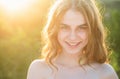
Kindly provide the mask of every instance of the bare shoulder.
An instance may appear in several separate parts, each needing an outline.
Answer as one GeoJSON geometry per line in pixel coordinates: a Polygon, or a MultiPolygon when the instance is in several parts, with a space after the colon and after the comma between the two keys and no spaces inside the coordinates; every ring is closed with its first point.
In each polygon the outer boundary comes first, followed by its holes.
{"type": "Polygon", "coordinates": [[[37,59],[35,60],[30,64],[27,75],[27,79],[44,79],[47,75],[48,77],[47,73],[48,75],[51,71],[50,67],[46,64],[44,59],[37,59]]]}
{"type": "Polygon", "coordinates": [[[103,63],[105,64],[96,64],[95,66],[97,71],[100,75],[101,79],[118,79],[118,77],[113,67],[109,64],[103,63]]]}

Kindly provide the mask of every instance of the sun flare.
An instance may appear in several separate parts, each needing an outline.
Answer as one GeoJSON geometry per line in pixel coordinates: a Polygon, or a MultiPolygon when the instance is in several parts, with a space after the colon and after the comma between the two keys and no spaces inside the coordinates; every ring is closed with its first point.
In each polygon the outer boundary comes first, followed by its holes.
{"type": "Polygon", "coordinates": [[[30,5],[31,5],[31,3],[35,0],[0,0],[0,4],[4,10],[10,13],[13,12],[17,12],[21,11],[25,9],[30,5]]]}
{"type": "Polygon", "coordinates": [[[18,31],[22,29],[23,31],[34,30],[31,28],[35,28],[33,27],[41,24],[41,27],[46,18],[43,18],[46,16],[49,5],[50,7],[50,2],[53,0],[0,0],[0,19],[1,17],[0,21],[2,26],[1,27],[7,31],[10,31],[13,35],[15,31],[16,32],[20,32],[18,31]]]}

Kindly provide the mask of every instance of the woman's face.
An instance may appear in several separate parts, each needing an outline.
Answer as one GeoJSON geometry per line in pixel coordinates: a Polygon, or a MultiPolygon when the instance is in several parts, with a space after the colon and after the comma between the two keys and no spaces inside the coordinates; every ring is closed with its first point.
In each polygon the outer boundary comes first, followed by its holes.
{"type": "Polygon", "coordinates": [[[88,41],[88,27],[86,23],[85,19],[83,15],[80,11],[76,11],[71,9],[69,9],[64,15],[61,21],[59,26],[60,28],[58,34],[58,41],[62,48],[62,52],[64,53],[75,54],[81,53],[86,45],[87,45],[88,41]]]}

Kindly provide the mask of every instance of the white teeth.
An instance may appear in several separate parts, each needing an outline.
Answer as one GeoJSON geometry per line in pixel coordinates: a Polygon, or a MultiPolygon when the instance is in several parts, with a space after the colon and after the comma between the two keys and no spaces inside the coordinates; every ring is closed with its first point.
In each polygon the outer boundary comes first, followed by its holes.
{"type": "Polygon", "coordinates": [[[74,46],[78,44],[79,44],[79,42],[75,43],[71,43],[67,42],[69,45],[74,46]]]}
{"type": "Polygon", "coordinates": [[[68,43],[71,45],[78,45],[76,44],[72,44],[68,43]]]}

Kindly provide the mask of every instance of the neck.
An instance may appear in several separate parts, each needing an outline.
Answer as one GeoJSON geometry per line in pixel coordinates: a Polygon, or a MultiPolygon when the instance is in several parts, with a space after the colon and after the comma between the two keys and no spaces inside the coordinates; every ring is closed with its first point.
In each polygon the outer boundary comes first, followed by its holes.
{"type": "Polygon", "coordinates": [[[62,53],[57,57],[56,62],[56,64],[61,65],[65,67],[75,67],[79,66],[79,55],[77,54],[70,54],[66,53],[62,53]]]}

